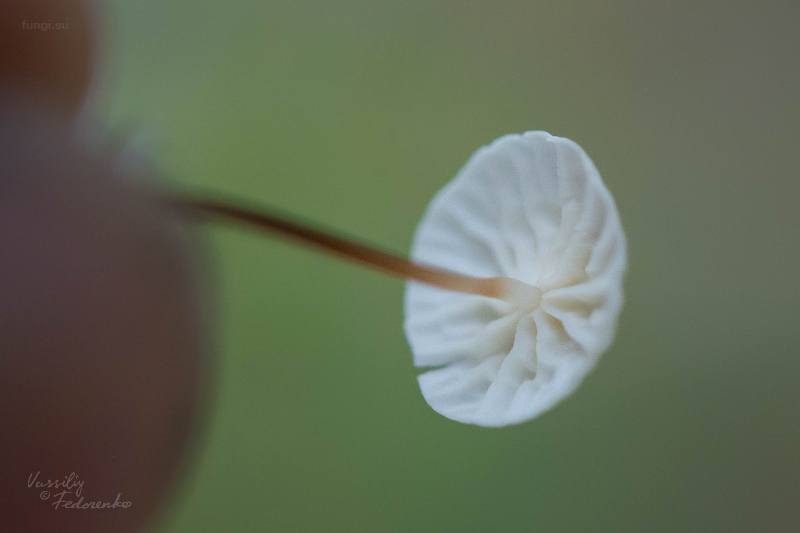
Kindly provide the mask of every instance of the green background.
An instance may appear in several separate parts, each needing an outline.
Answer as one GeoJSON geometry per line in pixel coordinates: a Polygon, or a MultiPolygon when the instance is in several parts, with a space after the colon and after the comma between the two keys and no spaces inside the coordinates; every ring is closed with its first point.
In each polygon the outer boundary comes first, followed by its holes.
{"type": "Polygon", "coordinates": [[[540,419],[497,431],[461,425],[433,413],[420,395],[402,329],[403,283],[282,242],[232,229],[210,230],[211,263],[215,270],[219,347],[216,397],[205,440],[179,495],[160,524],[163,532],[331,531],[468,532],[796,531],[800,526],[800,213],[800,136],[799,2],[726,2],[386,0],[236,0],[115,0],[105,14],[104,69],[96,106],[105,125],[134,131],[158,146],[158,166],[177,184],[222,192],[282,209],[364,238],[405,256],[424,206],[478,147],[505,133],[541,129],[578,141],[593,158],[616,199],[629,241],[630,265],[618,339],[577,393],[540,419]]]}

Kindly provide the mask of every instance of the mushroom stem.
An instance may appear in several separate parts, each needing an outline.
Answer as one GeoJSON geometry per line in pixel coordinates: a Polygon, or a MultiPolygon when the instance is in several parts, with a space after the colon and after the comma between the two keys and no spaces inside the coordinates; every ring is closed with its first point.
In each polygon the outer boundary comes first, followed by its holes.
{"type": "Polygon", "coordinates": [[[315,247],[327,253],[341,257],[398,278],[412,280],[448,290],[499,299],[520,307],[536,307],[541,295],[538,289],[515,279],[503,277],[483,278],[469,276],[434,267],[424,266],[392,254],[335,234],[292,221],[283,216],[258,210],[245,208],[229,203],[202,199],[173,196],[168,202],[184,211],[207,217],[219,218],[259,229],[315,247]]]}

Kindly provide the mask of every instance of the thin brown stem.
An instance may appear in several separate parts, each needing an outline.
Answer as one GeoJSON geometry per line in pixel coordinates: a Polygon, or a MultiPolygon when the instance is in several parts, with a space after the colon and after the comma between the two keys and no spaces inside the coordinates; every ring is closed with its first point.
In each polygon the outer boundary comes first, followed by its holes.
{"type": "Polygon", "coordinates": [[[399,278],[412,280],[444,289],[504,300],[519,306],[534,304],[539,298],[538,290],[514,279],[501,277],[491,278],[478,278],[415,263],[392,254],[332,233],[313,228],[273,213],[248,209],[230,203],[176,196],[169,199],[172,204],[183,210],[207,217],[214,217],[249,226],[292,239],[399,278]]]}

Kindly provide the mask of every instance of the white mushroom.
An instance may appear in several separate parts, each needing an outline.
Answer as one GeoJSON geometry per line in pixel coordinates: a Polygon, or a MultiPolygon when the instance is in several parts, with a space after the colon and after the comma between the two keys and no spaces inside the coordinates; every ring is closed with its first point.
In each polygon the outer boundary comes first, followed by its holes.
{"type": "Polygon", "coordinates": [[[405,330],[417,367],[434,367],[417,378],[423,395],[434,410],[453,420],[485,426],[501,426],[520,423],[538,416],[572,393],[611,343],[623,301],[622,284],[627,262],[625,238],[614,201],[589,157],[575,142],[543,132],[528,132],[522,135],[507,135],[476,151],[458,175],[435,196],[417,230],[412,249],[412,261],[479,278],[502,278],[506,292],[501,299],[451,291],[412,281],[408,282],[405,303],[405,330]]]}
{"type": "Polygon", "coordinates": [[[338,257],[408,280],[405,304],[405,329],[417,367],[436,367],[418,376],[422,393],[434,410],[454,420],[484,426],[502,426],[526,421],[546,411],[574,391],[612,341],[622,302],[622,282],[626,267],[625,239],[613,199],[588,156],[575,142],[539,131],[507,136],[477,151],[457,176],[433,200],[416,233],[410,261],[337,234],[291,220],[284,215],[217,200],[176,196],[164,199],[189,212],[240,223],[292,239],[338,257]]]}

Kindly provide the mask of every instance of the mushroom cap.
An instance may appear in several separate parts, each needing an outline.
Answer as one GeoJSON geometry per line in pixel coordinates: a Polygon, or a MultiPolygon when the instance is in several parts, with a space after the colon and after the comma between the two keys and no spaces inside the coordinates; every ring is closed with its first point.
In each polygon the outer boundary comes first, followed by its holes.
{"type": "Polygon", "coordinates": [[[574,391],[612,341],[623,302],[622,284],[627,265],[626,244],[615,203],[592,161],[575,142],[539,131],[507,135],[476,151],[456,177],[433,198],[415,234],[411,255],[414,261],[477,277],[510,277],[541,290],[541,300],[532,306],[521,307],[487,297],[453,292],[410,281],[405,294],[405,330],[417,367],[433,368],[417,377],[424,399],[440,414],[460,422],[492,427],[521,423],[540,415],[574,391]]]}

